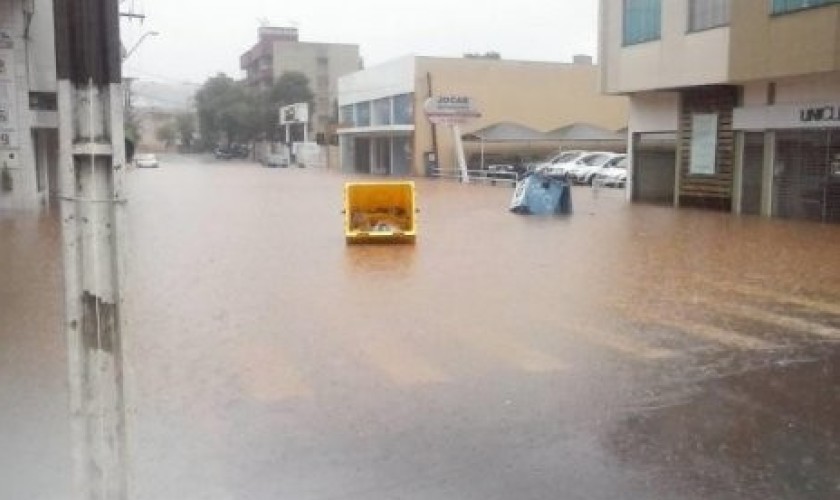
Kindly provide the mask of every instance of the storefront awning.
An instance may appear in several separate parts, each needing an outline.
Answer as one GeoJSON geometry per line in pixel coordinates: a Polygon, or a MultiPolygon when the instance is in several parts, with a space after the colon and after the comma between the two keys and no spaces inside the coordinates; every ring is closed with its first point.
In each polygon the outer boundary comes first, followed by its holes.
{"type": "Polygon", "coordinates": [[[555,141],[572,141],[576,142],[591,141],[626,141],[626,133],[621,133],[591,124],[578,122],[562,127],[556,129],[546,133],[545,137],[555,141]]]}
{"type": "Polygon", "coordinates": [[[512,122],[501,122],[464,135],[462,136],[464,141],[494,143],[519,142],[531,142],[550,141],[551,139],[541,132],[520,124],[512,122]]]}

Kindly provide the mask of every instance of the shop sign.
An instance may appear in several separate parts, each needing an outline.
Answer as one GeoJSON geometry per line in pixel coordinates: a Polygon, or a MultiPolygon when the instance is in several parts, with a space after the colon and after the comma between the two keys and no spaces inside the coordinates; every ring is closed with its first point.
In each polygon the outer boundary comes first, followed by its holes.
{"type": "Polygon", "coordinates": [[[437,124],[463,124],[478,118],[482,116],[473,98],[462,95],[443,95],[431,97],[424,102],[424,111],[430,122],[437,124]]]}
{"type": "Polygon", "coordinates": [[[771,130],[840,127],[840,103],[812,103],[738,108],[734,109],[733,128],[737,130],[771,130]]]}
{"type": "Polygon", "coordinates": [[[0,31],[0,49],[14,49],[14,40],[8,32],[4,31],[0,31]]]}
{"type": "Polygon", "coordinates": [[[298,123],[309,123],[309,107],[308,103],[297,103],[290,105],[284,106],[280,108],[280,124],[282,125],[298,123]]]}
{"type": "Polygon", "coordinates": [[[840,105],[829,105],[825,106],[817,106],[805,107],[800,110],[800,121],[804,123],[817,122],[835,122],[840,123],[840,105]]]}
{"type": "Polygon", "coordinates": [[[12,77],[11,72],[14,67],[12,56],[12,51],[8,50],[0,49],[0,149],[12,149],[18,147],[17,121],[17,113],[15,104],[16,90],[12,77]]]}

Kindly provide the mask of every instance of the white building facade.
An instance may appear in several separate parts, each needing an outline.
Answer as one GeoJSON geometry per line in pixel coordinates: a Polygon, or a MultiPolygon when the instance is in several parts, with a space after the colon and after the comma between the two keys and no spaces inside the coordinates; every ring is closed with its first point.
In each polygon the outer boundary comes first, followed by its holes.
{"type": "Polygon", "coordinates": [[[58,132],[53,13],[51,0],[0,0],[0,210],[28,210],[42,206],[49,200],[57,165],[58,132]]]}
{"type": "Polygon", "coordinates": [[[416,62],[413,56],[399,59],[343,77],[339,83],[339,123],[343,126],[339,130],[339,140],[342,169],[348,172],[357,171],[379,175],[390,175],[403,176],[411,174],[415,123],[414,115],[416,62]]]}

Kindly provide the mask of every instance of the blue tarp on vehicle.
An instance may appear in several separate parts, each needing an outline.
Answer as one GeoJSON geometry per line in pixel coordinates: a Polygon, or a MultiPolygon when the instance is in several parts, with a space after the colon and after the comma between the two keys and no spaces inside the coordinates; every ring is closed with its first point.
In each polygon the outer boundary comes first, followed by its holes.
{"type": "Polygon", "coordinates": [[[572,214],[571,186],[565,180],[557,179],[537,174],[533,174],[519,182],[514,193],[510,208],[512,212],[519,214],[536,215],[572,214]]]}

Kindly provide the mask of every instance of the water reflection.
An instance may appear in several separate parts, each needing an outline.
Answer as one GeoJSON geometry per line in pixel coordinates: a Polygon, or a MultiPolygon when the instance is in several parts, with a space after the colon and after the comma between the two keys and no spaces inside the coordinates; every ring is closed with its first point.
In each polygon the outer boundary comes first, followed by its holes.
{"type": "Polygon", "coordinates": [[[406,277],[410,275],[415,263],[418,250],[416,245],[422,245],[422,241],[415,244],[375,245],[348,245],[344,254],[345,259],[344,270],[349,275],[361,278],[368,275],[387,274],[394,277],[406,277]]]}
{"type": "Polygon", "coordinates": [[[840,488],[840,419],[837,414],[840,409],[840,357],[834,357],[792,365],[771,367],[703,383],[694,388],[672,388],[670,392],[694,393],[675,403],[662,402],[657,409],[638,411],[620,419],[605,439],[605,445],[619,457],[621,465],[651,475],[650,482],[697,494],[702,498],[737,499],[793,498],[804,499],[823,499],[836,497],[840,488]]]}
{"type": "MultiPolygon", "coordinates": [[[[140,498],[371,498],[555,498],[560,491],[574,498],[677,498],[744,496],[775,491],[828,493],[836,464],[837,379],[832,368],[840,334],[840,230],[835,226],[735,217],[725,214],[626,204],[620,191],[575,189],[575,215],[567,218],[527,218],[507,213],[511,189],[417,180],[421,228],[416,245],[346,246],[341,215],[343,176],[313,169],[263,169],[236,163],[180,163],[173,158],[157,171],[132,171],[126,309],[134,366],[136,477],[140,498]],[[790,361],[808,359],[830,371],[791,367],[790,361]],[[805,430],[785,432],[784,422],[806,422],[805,430]],[[733,374],[753,372],[755,379],[741,381],[733,374]]],[[[0,452],[0,497],[21,498],[38,484],[13,472],[61,466],[65,368],[60,331],[60,276],[57,219],[0,215],[0,317],[0,381],[0,409],[0,441],[13,443],[0,452]],[[32,443],[56,461],[22,452],[32,443]]]]}

